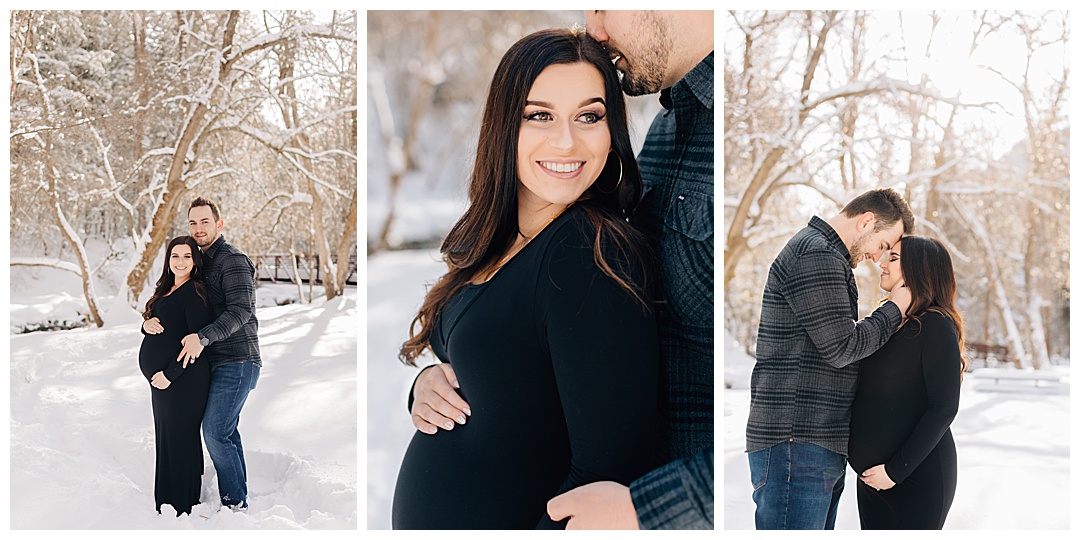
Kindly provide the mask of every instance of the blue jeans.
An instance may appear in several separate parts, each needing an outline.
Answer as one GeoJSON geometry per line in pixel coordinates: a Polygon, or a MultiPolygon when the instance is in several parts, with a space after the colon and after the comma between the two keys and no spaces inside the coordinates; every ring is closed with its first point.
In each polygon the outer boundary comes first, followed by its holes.
{"type": "Polygon", "coordinates": [[[240,434],[238,430],[239,416],[250,391],[256,386],[261,368],[250,360],[243,363],[220,365],[212,369],[209,393],[202,426],[203,434],[207,449],[215,468],[222,506],[247,507],[246,468],[240,434]]]}
{"type": "Polygon", "coordinates": [[[757,529],[834,530],[837,506],[844,487],[846,468],[846,457],[816,445],[788,440],[766,449],[749,453],[748,457],[753,488],[753,499],[756,503],[755,522],[757,529]]]}

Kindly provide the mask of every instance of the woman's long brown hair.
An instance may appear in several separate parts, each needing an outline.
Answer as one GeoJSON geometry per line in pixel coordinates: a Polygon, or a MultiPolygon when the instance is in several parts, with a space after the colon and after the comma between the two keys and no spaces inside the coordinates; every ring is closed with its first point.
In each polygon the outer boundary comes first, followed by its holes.
{"type": "Polygon", "coordinates": [[[146,304],[143,316],[144,320],[151,319],[153,305],[161,298],[168,294],[175,283],[175,274],[171,271],[170,260],[173,248],[180,244],[186,244],[191,248],[192,258],[192,269],[189,279],[192,281],[198,295],[208,306],[209,302],[207,291],[204,283],[202,253],[194,238],[185,235],[176,237],[170,241],[165,252],[165,260],[162,275],[156,283],[154,292],[146,304]]]}
{"type": "Polygon", "coordinates": [[[922,328],[920,317],[928,311],[934,311],[947,317],[955,326],[961,358],[961,380],[969,365],[964,352],[963,321],[956,307],[957,287],[951,257],[943,244],[936,239],[914,236],[905,236],[899,242],[903,246],[900,265],[904,281],[912,296],[912,301],[907,313],[909,318],[913,320],[922,328]]]}
{"type": "Polygon", "coordinates": [[[642,181],[630,142],[626,108],[617,73],[605,48],[580,29],[570,30],[544,30],[526,36],[510,47],[499,63],[488,91],[469,190],[469,207],[444,240],[440,250],[449,269],[428,292],[420,309],[410,326],[410,337],[401,347],[398,358],[407,365],[415,365],[415,358],[428,348],[435,319],[450,297],[480,271],[491,267],[509,249],[517,234],[518,175],[517,166],[518,139],[527,97],[535,80],[546,67],[555,64],[589,63],[596,68],[604,79],[607,122],[611,137],[612,152],[599,176],[577,204],[596,230],[594,259],[603,272],[625,288],[647,308],[646,285],[632,282],[624,264],[610,264],[604,257],[600,248],[619,259],[636,264],[647,274],[648,249],[645,237],[627,222],[641,195],[642,181]]]}

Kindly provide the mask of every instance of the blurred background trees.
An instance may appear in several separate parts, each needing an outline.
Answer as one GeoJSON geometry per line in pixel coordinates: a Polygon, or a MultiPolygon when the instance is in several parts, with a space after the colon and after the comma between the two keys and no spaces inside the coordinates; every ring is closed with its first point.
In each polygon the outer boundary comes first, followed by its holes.
{"type": "MultiPolygon", "coordinates": [[[[745,350],[754,351],[762,288],[771,262],[789,238],[815,214],[831,218],[849,199],[869,189],[891,187],[905,195],[917,217],[916,234],[937,238],[950,248],[959,284],[959,302],[968,342],[1009,347],[1009,359],[1019,366],[1040,368],[1056,361],[1067,362],[1069,351],[1069,225],[1068,21],[1066,12],[962,12],[759,11],[726,13],[724,80],[725,329],[745,350]]],[[[862,311],[868,314],[883,296],[877,286],[879,269],[866,262],[856,270],[862,311]]]]}
{"type": "MultiPolygon", "coordinates": [[[[466,209],[467,185],[472,169],[484,100],[497,63],[512,44],[538,29],[585,27],[584,11],[367,11],[367,222],[368,255],[386,250],[436,246],[466,209]]],[[[631,139],[637,152],[653,118],[660,107],[655,95],[627,99],[632,123],[631,139]]]]}

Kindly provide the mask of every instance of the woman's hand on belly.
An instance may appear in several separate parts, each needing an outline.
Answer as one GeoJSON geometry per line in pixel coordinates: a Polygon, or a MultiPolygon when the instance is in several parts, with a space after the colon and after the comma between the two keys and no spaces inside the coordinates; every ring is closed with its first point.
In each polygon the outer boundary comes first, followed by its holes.
{"type": "Polygon", "coordinates": [[[471,416],[471,409],[455,390],[459,385],[453,369],[449,364],[441,363],[426,369],[418,376],[413,390],[414,400],[411,412],[411,416],[414,427],[423,433],[436,434],[439,428],[451,431],[456,424],[465,424],[467,416],[471,416]]]}
{"type": "Polygon", "coordinates": [[[880,464],[863,472],[860,476],[860,480],[876,490],[886,490],[890,489],[896,485],[887,474],[884,464],[880,464]]]}
{"type": "Polygon", "coordinates": [[[156,372],[151,379],[151,385],[161,390],[165,390],[171,385],[171,381],[168,380],[164,375],[162,371],[156,372]]]}
{"type": "Polygon", "coordinates": [[[162,333],[164,330],[163,326],[161,325],[158,317],[154,317],[143,322],[143,329],[147,334],[154,335],[162,333]]]}

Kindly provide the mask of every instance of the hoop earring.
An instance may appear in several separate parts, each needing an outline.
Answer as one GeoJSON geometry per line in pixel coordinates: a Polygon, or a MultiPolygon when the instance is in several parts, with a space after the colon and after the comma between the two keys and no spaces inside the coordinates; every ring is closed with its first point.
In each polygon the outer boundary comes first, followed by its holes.
{"type": "Polygon", "coordinates": [[[621,160],[621,156],[613,151],[617,157],[619,161],[619,167],[620,171],[618,180],[613,189],[609,191],[600,190],[598,186],[597,189],[601,194],[608,195],[616,192],[618,188],[621,183],[623,175],[623,168],[621,160]]]}

